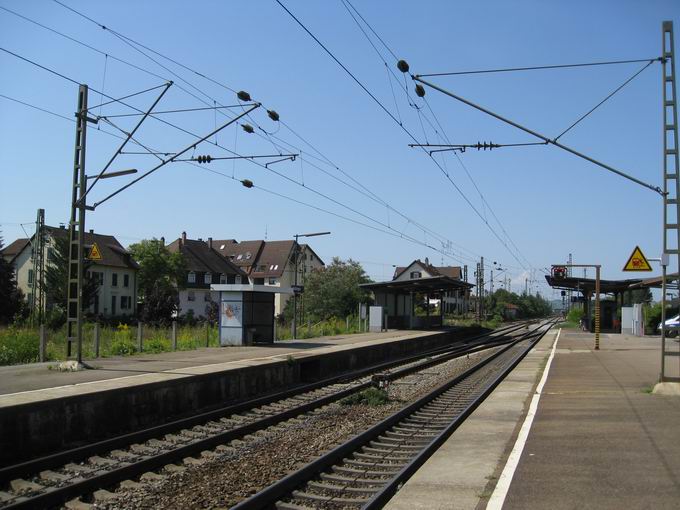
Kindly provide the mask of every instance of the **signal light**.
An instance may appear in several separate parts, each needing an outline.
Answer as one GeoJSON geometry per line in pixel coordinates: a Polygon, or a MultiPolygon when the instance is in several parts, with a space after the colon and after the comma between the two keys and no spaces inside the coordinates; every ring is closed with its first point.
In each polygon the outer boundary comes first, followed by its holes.
{"type": "Polygon", "coordinates": [[[397,63],[397,68],[403,73],[407,73],[409,70],[409,64],[404,60],[399,60],[397,63]]]}
{"type": "Polygon", "coordinates": [[[242,124],[241,128],[242,127],[244,131],[251,134],[254,133],[254,129],[251,125],[247,124],[242,124]]]}
{"type": "Polygon", "coordinates": [[[252,181],[248,179],[243,179],[245,180],[241,180],[242,185],[247,188],[252,188],[254,185],[252,181]]]}
{"type": "Polygon", "coordinates": [[[212,157],[209,155],[201,155],[197,157],[196,160],[199,163],[209,163],[212,161],[212,157]]]}
{"type": "Polygon", "coordinates": [[[245,102],[249,102],[251,101],[251,97],[249,93],[245,91],[239,91],[237,94],[238,99],[245,102]]]}
{"type": "Polygon", "coordinates": [[[421,98],[425,96],[425,91],[424,87],[420,84],[416,84],[415,89],[416,95],[421,98]]]}
{"type": "Polygon", "coordinates": [[[271,120],[272,119],[274,121],[279,121],[279,115],[276,111],[272,110],[267,110],[267,113],[271,120]]]}

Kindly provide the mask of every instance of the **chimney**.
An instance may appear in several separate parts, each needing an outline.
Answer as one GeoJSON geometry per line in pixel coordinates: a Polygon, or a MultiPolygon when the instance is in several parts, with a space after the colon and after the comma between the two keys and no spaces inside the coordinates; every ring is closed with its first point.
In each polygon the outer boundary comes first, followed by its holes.
{"type": "Polygon", "coordinates": [[[165,238],[163,237],[161,237],[160,240],[161,247],[164,247],[165,245],[165,238]]]}
{"type": "Polygon", "coordinates": [[[184,246],[184,245],[186,242],[186,233],[184,230],[181,235],[180,243],[180,247],[184,246]]]}
{"type": "Polygon", "coordinates": [[[208,245],[211,250],[213,246],[213,241],[212,237],[208,237],[208,245]]]}
{"type": "Polygon", "coordinates": [[[429,260],[427,256],[425,259],[425,265],[429,265],[429,260]]]}
{"type": "Polygon", "coordinates": [[[89,229],[89,233],[92,234],[94,234],[94,230],[93,229],[89,229]]]}

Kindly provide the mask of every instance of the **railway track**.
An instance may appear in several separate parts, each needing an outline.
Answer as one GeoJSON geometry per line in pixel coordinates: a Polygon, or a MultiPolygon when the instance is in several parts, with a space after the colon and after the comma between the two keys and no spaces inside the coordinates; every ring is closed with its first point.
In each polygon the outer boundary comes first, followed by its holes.
{"type": "Polygon", "coordinates": [[[550,321],[524,334],[510,344],[422,398],[260,492],[235,506],[235,510],[274,508],[284,510],[361,508],[366,509],[382,508],[398,489],[441,445],[547,332],[554,322],[550,321]]]}
{"type": "Polygon", "coordinates": [[[176,463],[201,463],[201,457],[215,455],[210,451],[231,441],[281,423],[334,402],[374,384],[373,380],[376,376],[383,382],[400,378],[454,358],[510,342],[513,335],[524,330],[525,322],[471,338],[462,344],[437,349],[397,361],[382,364],[349,374],[227,407],[85,446],[0,469],[0,509],[45,508],[57,506],[75,498],[123,483],[134,484],[130,481],[138,477],[153,479],[155,470],[179,468],[176,463]]]}

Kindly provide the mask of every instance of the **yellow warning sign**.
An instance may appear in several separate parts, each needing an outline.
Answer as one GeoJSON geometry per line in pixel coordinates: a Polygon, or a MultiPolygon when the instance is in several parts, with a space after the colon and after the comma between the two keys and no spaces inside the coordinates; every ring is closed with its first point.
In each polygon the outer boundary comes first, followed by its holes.
{"type": "Polygon", "coordinates": [[[96,242],[93,244],[88,256],[89,261],[90,260],[102,260],[102,256],[100,251],[96,242]]]}
{"type": "Polygon", "coordinates": [[[623,269],[623,271],[652,271],[652,268],[649,263],[647,259],[638,246],[636,246],[633,252],[630,256],[623,269]]]}

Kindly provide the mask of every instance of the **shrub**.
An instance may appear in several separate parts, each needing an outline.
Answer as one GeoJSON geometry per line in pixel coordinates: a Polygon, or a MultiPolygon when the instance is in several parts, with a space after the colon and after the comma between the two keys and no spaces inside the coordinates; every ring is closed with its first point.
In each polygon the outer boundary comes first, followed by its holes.
{"type": "Polygon", "coordinates": [[[133,354],[137,351],[137,347],[133,342],[128,339],[117,339],[112,342],[111,347],[111,353],[115,355],[120,355],[124,356],[133,354]]]}
{"type": "Polygon", "coordinates": [[[60,329],[66,322],[66,315],[65,311],[60,308],[55,306],[45,314],[45,324],[48,329],[52,331],[56,331],[60,329]]]}
{"type": "Polygon", "coordinates": [[[39,357],[39,339],[32,331],[22,328],[10,327],[0,333],[0,365],[6,365],[28,363],[36,362],[39,357]]]}
{"type": "Polygon", "coordinates": [[[388,393],[384,390],[373,387],[372,387],[357,393],[355,393],[339,401],[343,405],[347,405],[364,404],[372,406],[384,405],[389,402],[388,393]]]}
{"type": "Polygon", "coordinates": [[[144,343],[143,348],[144,352],[151,353],[157,353],[170,351],[171,346],[169,340],[162,338],[156,337],[152,338],[144,343]]]}
{"type": "Polygon", "coordinates": [[[579,308],[572,308],[568,313],[566,318],[568,322],[579,323],[581,319],[584,315],[583,309],[579,308]]]}

